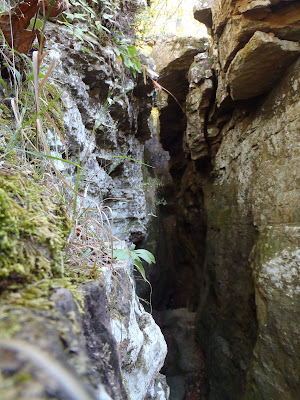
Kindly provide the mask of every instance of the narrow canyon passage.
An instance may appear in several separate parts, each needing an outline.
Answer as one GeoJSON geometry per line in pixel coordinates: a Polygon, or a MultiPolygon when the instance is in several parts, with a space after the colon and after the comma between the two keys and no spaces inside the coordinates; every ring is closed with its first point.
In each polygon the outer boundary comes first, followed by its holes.
{"type": "MultiPolygon", "coordinates": [[[[210,149],[206,145],[203,158],[194,163],[184,151],[184,136],[187,126],[187,117],[176,102],[171,99],[166,107],[160,111],[160,130],[158,134],[160,141],[155,137],[145,144],[150,158],[146,161],[157,168],[158,178],[167,183],[159,189],[157,197],[165,200],[164,204],[158,204],[145,245],[156,255],[157,263],[149,272],[149,278],[153,289],[152,304],[156,321],[161,327],[168,345],[168,354],[162,373],[167,376],[167,381],[171,389],[170,400],[189,400],[203,398],[213,391],[213,398],[232,398],[232,392],[240,391],[245,382],[245,374],[237,365],[244,362],[246,367],[255,342],[256,326],[254,292],[250,267],[246,260],[254,242],[255,232],[250,233],[247,225],[246,230],[247,239],[246,248],[242,250],[241,235],[242,228],[229,224],[225,221],[224,227],[214,226],[214,219],[219,217],[220,208],[213,209],[210,149]],[[232,264],[244,266],[241,271],[230,272],[232,264]],[[235,350],[236,354],[224,357],[224,353],[235,350]],[[226,349],[228,340],[235,349],[226,349]],[[228,395],[223,390],[226,385],[228,395]]],[[[168,71],[167,78],[161,80],[162,86],[171,87],[172,92],[184,107],[189,85],[186,68],[190,64],[186,61],[177,63],[183,66],[182,70],[168,71]],[[177,82],[177,87],[172,86],[172,82],[177,82]]],[[[140,291],[139,296],[147,299],[147,284],[140,291]]],[[[187,58],[191,60],[194,54],[189,54],[187,58]]]]}
{"type": "Polygon", "coordinates": [[[300,214],[299,210],[300,76],[300,0],[55,0],[58,16],[41,15],[48,2],[35,0],[15,1],[0,0],[0,31],[3,37],[0,53],[0,400],[296,400],[300,399],[300,214]]]}
{"type": "MultiPolygon", "coordinates": [[[[159,84],[173,94],[166,99],[160,92],[158,105],[160,116],[157,136],[146,143],[148,161],[158,169],[158,178],[167,183],[157,192],[166,202],[157,205],[145,245],[157,256],[157,265],[148,272],[153,291],[152,303],[156,320],[165,335],[169,351],[162,373],[166,375],[171,389],[170,400],[182,400],[297,399],[299,391],[295,372],[291,369],[298,370],[297,342],[292,337],[297,330],[292,297],[296,294],[295,272],[299,265],[296,254],[298,223],[296,218],[296,169],[287,174],[288,166],[296,162],[296,146],[299,124],[295,119],[295,109],[300,106],[297,89],[299,60],[295,55],[296,43],[291,41],[287,64],[280,64],[277,73],[280,77],[274,87],[266,85],[266,76],[270,74],[263,43],[267,43],[274,58],[279,57],[271,35],[254,33],[253,44],[256,40],[255,57],[261,57],[261,64],[251,65],[251,56],[245,61],[236,57],[234,67],[229,69],[224,83],[222,57],[226,56],[224,48],[212,59],[205,40],[192,41],[173,38],[160,45],[160,54],[172,54],[160,71],[159,84]],[[254,67],[258,75],[253,75],[254,92],[243,74],[252,74],[254,67]]],[[[148,299],[146,287],[140,288],[140,296],[148,299]]],[[[215,31],[215,47],[221,31],[215,31]]],[[[203,18],[199,5],[199,18],[203,18]]]]}

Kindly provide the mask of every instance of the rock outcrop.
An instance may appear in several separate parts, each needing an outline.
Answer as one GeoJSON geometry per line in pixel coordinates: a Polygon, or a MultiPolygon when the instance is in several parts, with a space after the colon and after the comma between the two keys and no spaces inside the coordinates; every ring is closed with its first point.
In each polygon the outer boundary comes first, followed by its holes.
{"type": "Polygon", "coordinates": [[[279,39],[272,34],[256,31],[246,45],[236,54],[229,67],[226,76],[230,89],[230,95],[233,100],[239,100],[248,99],[262,94],[266,92],[280,79],[286,68],[300,54],[300,45],[294,42],[279,39]],[[274,65],[276,68],[274,72],[274,65]]]}
{"type": "MultiPolygon", "coordinates": [[[[216,1],[211,6],[212,24],[208,23],[213,39],[212,53],[215,78],[216,98],[214,107],[210,106],[207,124],[207,147],[211,154],[212,176],[204,198],[207,221],[205,273],[202,297],[206,297],[198,311],[199,340],[208,348],[207,357],[208,379],[211,387],[208,398],[233,398],[232,391],[240,392],[239,398],[255,399],[298,398],[299,388],[295,375],[299,369],[299,345],[292,339],[300,335],[295,316],[297,312],[297,299],[299,295],[299,260],[297,254],[299,243],[299,216],[297,172],[299,135],[300,131],[299,108],[299,40],[300,6],[298,2],[216,1]],[[236,378],[242,373],[244,382],[236,378]],[[214,139],[210,137],[209,132],[213,132],[214,139]],[[252,302],[255,294],[255,308],[252,302]]],[[[197,7],[195,17],[207,23],[197,7]]],[[[198,102],[206,101],[204,93],[198,102]]],[[[196,129],[194,136],[200,134],[196,129]]]]}
{"type": "MultiPolygon", "coordinates": [[[[50,300],[43,302],[48,309],[17,307],[8,299],[5,306],[1,305],[1,315],[0,332],[1,376],[0,391],[2,399],[32,399],[65,398],[85,400],[99,399],[103,400],[116,399],[168,399],[168,389],[163,376],[158,374],[168,350],[160,330],[150,314],[146,313],[136,297],[129,264],[125,262],[114,265],[114,273],[111,268],[103,269],[99,281],[85,283],[78,289],[71,290],[61,287],[60,281],[54,281],[50,300]]],[[[31,292],[32,299],[35,292],[31,292]]]]}
{"type": "MultiPolygon", "coordinates": [[[[153,301],[171,348],[175,348],[164,368],[179,398],[200,396],[204,400],[293,400],[300,397],[298,378],[300,373],[299,336],[299,195],[299,169],[300,3],[294,0],[208,0],[199,2],[194,11],[196,19],[205,23],[211,36],[209,50],[206,40],[166,40],[156,45],[159,50],[159,83],[170,92],[169,97],[160,89],[157,100],[160,116],[159,138],[164,150],[169,153],[169,175],[165,170],[168,157],[160,149],[156,139],[147,143],[148,157],[155,161],[166,183],[165,194],[168,205],[157,214],[161,220],[151,224],[152,246],[162,256],[153,275],[153,301]]],[[[137,300],[130,267],[127,263],[115,263],[107,252],[101,268],[79,269],[64,271],[63,247],[71,227],[66,205],[71,199],[65,187],[58,201],[49,194],[49,185],[59,187],[60,182],[50,179],[49,171],[38,171],[34,157],[20,167],[16,152],[11,152],[0,166],[0,247],[2,268],[0,274],[0,397],[8,400],[17,398],[44,399],[168,399],[169,390],[160,372],[166,353],[166,345],[159,329],[137,300]]],[[[48,112],[64,134],[57,138],[57,129],[43,121],[46,135],[56,167],[82,197],[82,209],[103,206],[113,210],[113,228],[105,240],[110,243],[113,235],[138,244],[145,238],[150,214],[146,198],[143,177],[157,178],[142,167],[145,140],[150,138],[148,119],[150,113],[152,84],[144,85],[141,75],[135,79],[118,53],[128,50],[126,41],[116,50],[117,42],[122,43],[122,35],[114,41],[106,34],[112,27],[110,18],[102,19],[104,31],[85,46],[87,30],[82,21],[77,24],[77,37],[61,24],[50,22],[46,25],[48,61],[55,57],[57,66],[40,99],[47,104],[57,98],[48,112]],[[69,151],[69,165],[65,161],[66,141],[69,151]]],[[[9,84],[10,71],[3,69],[1,96],[0,119],[0,151],[16,140],[14,124],[21,116],[29,120],[36,109],[31,97],[26,97],[24,113],[17,113],[9,84]]],[[[128,36],[138,1],[116,1],[120,15],[114,27],[128,36]]],[[[88,245],[80,255],[89,262],[95,251],[88,245]]],[[[108,2],[93,5],[102,14],[108,2]]],[[[36,138],[35,131],[28,128],[26,140],[36,138]]],[[[143,63],[154,69],[148,58],[143,63]]],[[[76,214],[77,197],[71,214],[76,214]]]]}
{"type": "MultiPolygon", "coordinates": [[[[206,23],[212,38],[208,53],[198,53],[188,72],[189,81],[184,90],[189,92],[185,101],[178,96],[185,115],[178,116],[172,101],[161,110],[161,143],[171,156],[169,165],[176,195],[173,210],[176,242],[181,249],[169,272],[174,283],[168,302],[176,308],[185,306],[180,302],[185,289],[189,289],[189,306],[197,308],[196,331],[198,342],[205,354],[206,386],[201,398],[210,400],[241,399],[295,399],[299,397],[299,326],[296,315],[299,311],[299,177],[299,135],[300,131],[299,108],[299,44],[300,3],[296,1],[243,1],[218,0],[199,2],[194,11],[197,20],[206,23]]],[[[177,70],[172,71],[170,62],[167,89],[177,96],[176,83],[177,70]]]]}
{"type": "MultiPolygon", "coordinates": [[[[58,91],[65,85],[69,88],[62,96],[64,126],[71,158],[78,161],[79,151],[81,159],[85,159],[85,167],[89,172],[85,178],[88,184],[88,188],[86,204],[103,202],[114,210],[114,234],[123,240],[140,241],[146,234],[147,217],[145,197],[142,184],[143,175],[141,162],[143,158],[144,142],[150,135],[147,120],[151,111],[151,102],[147,95],[149,88],[144,85],[141,78],[140,87],[136,88],[134,78],[119,65],[112,45],[105,46],[98,44],[93,52],[87,53],[82,45],[64,28],[57,29],[56,24],[48,24],[47,32],[49,36],[48,46],[58,60],[54,75],[58,82],[58,91]]],[[[57,142],[53,146],[57,156],[61,157],[64,151],[62,144],[58,147],[57,142]]],[[[76,180],[76,174],[69,168],[68,173],[76,180]]],[[[62,169],[68,168],[64,164],[62,169]]]]}
{"type": "MultiPolygon", "coordinates": [[[[40,121],[52,156],[40,144],[43,137],[36,134],[36,104],[25,84],[32,85],[30,57],[25,69],[21,59],[15,54],[16,74],[20,66],[20,79],[18,86],[19,103],[13,101],[7,96],[15,95],[9,70],[1,63],[0,145],[1,149],[0,180],[0,396],[2,400],[19,399],[49,399],[148,400],[155,399],[166,400],[169,396],[169,389],[164,378],[159,372],[166,356],[167,348],[161,332],[150,314],[146,313],[136,296],[132,267],[129,261],[114,261],[112,251],[115,246],[125,248],[122,239],[132,243],[141,241],[146,236],[148,219],[143,181],[143,162],[144,142],[150,135],[148,120],[151,110],[150,85],[145,85],[141,76],[137,77],[122,64],[122,58],[117,56],[118,37],[115,41],[108,33],[114,28],[124,42],[118,46],[120,51],[127,52],[135,13],[140,1],[115,1],[113,5],[117,15],[105,17],[105,8],[111,6],[110,2],[100,1],[91,5],[97,14],[96,22],[102,26],[102,30],[92,25],[93,21],[80,19],[72,25],[48,20],[45,26],[45,56],[39,72],[46,70],[50,63],[57,65],[39,94],[39,100],[50,116],[46,118],[43,112],[40,121]],[[71,248],[79,237],[83,239],[78,248],[80,252],[71,260],[71,248]],[[51,159],[52,164],[44,164],[40,159],[51,159]],[[25,123],[26,129],[21,131],[21,124],[25,123]],[[28,158],[23,155],[30,149],[28,158]],[[88,227],[81,224],[86,219],[88,227]]],[[[93,10],[86,4],[88,15],[92,20],[93,10]]],[[[143,62],[153,68],[150,59],[143,58],[143,62]]]]}

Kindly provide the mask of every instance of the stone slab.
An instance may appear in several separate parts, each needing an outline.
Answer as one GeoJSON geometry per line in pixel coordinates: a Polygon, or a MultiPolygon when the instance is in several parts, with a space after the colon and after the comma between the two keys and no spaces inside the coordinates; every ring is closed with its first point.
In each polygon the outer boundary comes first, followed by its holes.
{"type": "Polygon", "coordinates": [[[283,73],[287,66],[292,63],[300,52],[300,44],[291,41],[281,40],[273,35],[257,31],[249,41],[236,55],[231,63],[226,76],[230,87],[231,96],[233,100],[238,100],[251,98],[259,95],[270,89],[283,73]]]}

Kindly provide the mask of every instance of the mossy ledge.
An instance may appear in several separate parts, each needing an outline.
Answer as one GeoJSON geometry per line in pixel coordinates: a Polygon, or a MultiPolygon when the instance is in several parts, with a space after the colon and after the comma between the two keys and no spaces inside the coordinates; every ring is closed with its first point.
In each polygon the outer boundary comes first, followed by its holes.
{"type": "Polygon", "coordinates": [[[62,255],[65,239],[70,229],[70,223],[61,205],[53,199],[46,187],[30,178],[30,171],[26,172],[26,170],[21,172],[13,167],[2,165],[0,169],[0,293],[7,291],[17,291],[34,283],[46,279],[61,278],[63,273],[63,260],[62,255]]]}

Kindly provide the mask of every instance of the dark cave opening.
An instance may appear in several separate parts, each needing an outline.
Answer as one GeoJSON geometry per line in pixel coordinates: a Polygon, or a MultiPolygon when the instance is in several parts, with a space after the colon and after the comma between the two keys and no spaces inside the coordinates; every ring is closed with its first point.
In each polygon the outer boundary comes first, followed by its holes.
{"type": "MultiPolygon", "coordinates": [[[[187,159],[182,150],[183,135],[186,124],[184,116],[178,112],[178,105],[171,101],[171,114],[176,116],[172,121],[172,129],[168,126],[169,117],[161,111],[160,128],[165,127],[166,132],[174,133],[168,137],[160,135],[160,143],[157,134],[146,143],[146,162],[155,167],[155,173],[164,184],[158,189],[159,197],[164,199],[164,204],[155,204],[155,216],[151,220],[148,237],[142,247],[147,248],[155,254],[157,262],[148,269],[148,277],[152,287],[152,299],[153,315],[156,321],[161,328],[168,346],[168,353],[162,373],[167,376],[167,381],[171,389],[170,400],[191,400],[199,397],[204,384],[204,355],[196,339],[196,329],[195,325],[196,313],[199,306],[199,298],[205,252],[206,230],[206,219],[204,207],[204,195],[202,189],[196,184],[200,174],[202,180],[209,176],[210,168],[209,163],[201,164],[201,168],[197,171],[194,164],[187,159]],[[164,150],[163,147],[171,150],[164,150]]],[[[141,282],[137,286],[138,297],[149,299],[149,285],[141,282]]]]}

